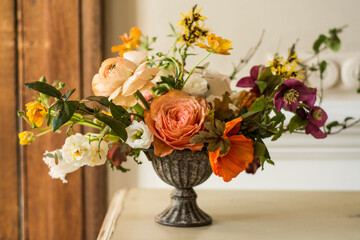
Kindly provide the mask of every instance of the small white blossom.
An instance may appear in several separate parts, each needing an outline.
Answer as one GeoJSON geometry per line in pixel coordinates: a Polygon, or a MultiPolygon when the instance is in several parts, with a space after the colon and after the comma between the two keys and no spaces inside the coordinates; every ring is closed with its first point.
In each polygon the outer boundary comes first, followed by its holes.
{"type": "Polygon", "coordinates": [[[144,122],[138,122],[134,120],[131,125],[126,128],[126,130],[128,137],[126,142],[130,147],[135,148],[139,148],[148,149],[151,145],[154,139],[154,137],[152,133],[148,127],[144,122]]]}
{"type": "Polygon", "coordinates": [[[61,150],[57,150],[50,152],[46,151],[44,154],[43,161],[48,165],[49,169],[50,169],[49,174],[53,179],[58,179],[62,180],[63,183],[67,183],[67,182],[66,178],[65,180],[66,174],[76,171],[80,167],[78,166],[74,166],[66,161],[62,158],[62,150],[60,149],[61,150]],[[55,158],[55,154],[56,154],[59,152],[60,156],[58,154],[58,162],[56,165],[55,158]]]}
{"type": "Polygon", "coordinates": [[[99,141],[92,141],[90,145],[91,149],[91,153],[90,155],[89,162],[86,164],[90,166],[95,166],[102,165],[106,162],[107,158],[107,155],[109,150],[109,146],[107,142],[102,140],[99,147],[99,141]]]}
{"type": "Polygon", "coordinates": [[[88,164],[89,161],[91,156],[91,149],[88,137],[83,135],[79,133],[76,134],[69,137],[65,140],[65,143],[62,148],[63,156],[65,160],[66,161],[74,166],[78,166],[80,167],[84,165],[88,164]]]}
{"type": "Polygon", "coordinates": [[[208,82],[203,78],[202,74],[198,73],[193,73],[189,78],[185,84],[182,90],[187,93],[191,95],[196,96],[204,95],[208,90],[208,82]]]}

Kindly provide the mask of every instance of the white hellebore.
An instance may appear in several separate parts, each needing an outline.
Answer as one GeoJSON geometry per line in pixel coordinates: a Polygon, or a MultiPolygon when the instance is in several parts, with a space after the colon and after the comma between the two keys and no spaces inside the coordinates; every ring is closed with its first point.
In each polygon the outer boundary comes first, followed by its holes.
{"type": "Polygon", "coordinates": [[[61,179],[63,183],[67,183],[67,181],[65,178],[66,174],[76,171],[79,167],[80,166],[74,166],[63,159],[61,155],[62,155],[62,150],[60,149],[61,150],[57,150],[50,152],[46,151],[44,155],[43,161],[48,165],[49,169],[50,169],[49,174],[53,179],[61,179]],[[60,153],[57,158],[58,158],[57,165],[55,159],[55,154],[58,154],[56,153],[60,153]]]}
{"type": "Polygon", "coordinates": [[[107,159],[107,155],[109,150],[109,146],[107,142],[102,140],[99,147],[99,141],[94,141],[90,143],[91,151],[91,152],[89,160],[90,160],[87,164],[87,165],[92,166],[104,165],[107,159]]]}
{"type": "Polygon", "coordinates": [[[79,133],[76,134],[69,137],[65,140],[65,143],[62,148],[63,156],[65,160],[66,161],[74,166],[82,166],[87,164],[90,162],[91,154],[92,153],[88,137],[83,135],[79,133]]]}
{"type": "Polygon", "coordinates": [[[222,96],[227,92],[231,93],[232,91],[230,87],[230,83],[231,81],[229,77],[218,72],[210,70],[205,70],[203,74],[203,76],[206,80],[209,85],[209,90],[207,91],[206,96],[212,96],[210,95],[218,96],[222,96]]]}
{"type": "Polygon", "coordinates": [[[148,127],[144,122],[139,122],[135,120],[133,120],[130,126],[127,127],[126,130],[128,137],[126,141],[126,142],[130,147],[135,148],[141,148],[148,149],[151,145],[154,139],[154,137],[152,133],[148,127]]]}
{"type": "Polygon", "coordinates": [[[186,82],[182,90],[187,93],[191,95],[196,96],[204,95],[208,90],[208,83],[201,73],[193,73],[186,82]]]}

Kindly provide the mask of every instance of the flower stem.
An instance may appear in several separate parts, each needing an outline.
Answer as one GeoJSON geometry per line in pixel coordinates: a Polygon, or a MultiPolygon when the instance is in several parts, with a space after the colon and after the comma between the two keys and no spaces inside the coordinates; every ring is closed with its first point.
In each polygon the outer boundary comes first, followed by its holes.
{"type": "Polygon", "coordinates": [[[208,52],[208,54],[197,63],[189,73],[186,79],[187,80],[185,80],[183,85],[185,85],[187,81],[192,74],[198,65],[199,66],[207,57],[208,59],[208,57],[211,53],[212,52],[208,52]]]}
{"type": "Polygon", "coordinates": [[[138,89],[135,93],[135,95],[143,104],[146,110],[149,110],[150,108],[149,104],[148,103],[142,94],[138,89]]]}
{"type": "Polygon", "coordinates": [[[53,129],[49,129],[36,135],[36,137],[39,137],[46,134],[53,131],[51,130],[53,129]]]}

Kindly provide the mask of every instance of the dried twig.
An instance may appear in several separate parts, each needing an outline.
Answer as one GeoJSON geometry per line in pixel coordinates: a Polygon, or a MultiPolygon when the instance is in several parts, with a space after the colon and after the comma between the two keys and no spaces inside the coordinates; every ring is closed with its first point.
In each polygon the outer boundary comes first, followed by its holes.
{"type": "Polygon", "coordinates": [[[259,40],[256,46],[252,48],[251,47],[245,56],[246,57],[241,58],[237,66],[234,66],[234,69],[231,75],[230,74],[230,79],[234,79],[237,73],[241,71],[247,64],[252,58],[258,49],[262,42],[263,36],[264,38],[265,30],[263,30],[259,40]]]}

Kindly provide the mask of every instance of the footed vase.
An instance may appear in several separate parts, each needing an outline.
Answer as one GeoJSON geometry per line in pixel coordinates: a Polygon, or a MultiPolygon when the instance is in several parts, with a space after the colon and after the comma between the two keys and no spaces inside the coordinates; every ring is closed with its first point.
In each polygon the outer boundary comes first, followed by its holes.
{"type": "Polygon", "coordinates": [[[208,225],[212,223],[212,218],[198,207],[196,200],[197,195],[193,189],[193,187],[202,183],[210,177],[212,170],[209,162],[208,153],[204,151],[193,152],[189,150],[175,151],[175,152],[164,157],[159,157],[154,154],[153,150],[149,149],[145,153],[151,162],[157,175],[166,183],[175,187],[171,194],[171,201],[169,206],[161,213],[155,217],[155,221],[160,224],[176,227],[194,227],[208,225]]]}

